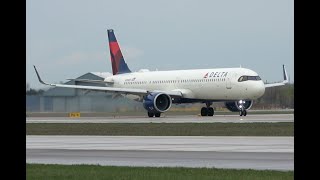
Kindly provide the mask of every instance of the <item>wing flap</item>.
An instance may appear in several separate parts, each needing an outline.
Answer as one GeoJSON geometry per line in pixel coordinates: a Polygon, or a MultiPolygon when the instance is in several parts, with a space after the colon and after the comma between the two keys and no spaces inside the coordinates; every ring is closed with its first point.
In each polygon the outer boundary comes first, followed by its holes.
{"type": "Polygon", "coordinates": [[[97,80],[85,79],[68,79],[66,80],[71,80],[79,82],[87,82],[91,83],[106,84],[112,84],[115,82],[101,80],[97,80]]]}

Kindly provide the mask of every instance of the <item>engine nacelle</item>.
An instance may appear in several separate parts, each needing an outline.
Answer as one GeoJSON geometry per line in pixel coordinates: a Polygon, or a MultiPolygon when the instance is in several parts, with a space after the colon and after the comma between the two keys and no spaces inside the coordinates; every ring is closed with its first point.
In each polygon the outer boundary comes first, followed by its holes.
{"type": "MultiPolygon", "coordinates": [[[[240,107],[239,106],[241,105],[239,101],[234,101],[232,102],[226,102],[225,105],[227,109],[233,112],[238,112],[240,111],[240,107]]],[[[251,100],[245,100],[243,104],[241,104],[245,107],[243,108],[247,110],[250,109],[252,107],[253,103],[253,101],[251,100]]]]}
{"type": "Polygon", "coordinates": [[[149,112],[156,113],[161,112],[161,113],[166,111],[171,107],[172,101],[171,97],[168,95],[164,93],[163,93],[153,92],[155,93],[151,93],[144,97],[143,102],[143,107],[149,112]]]}

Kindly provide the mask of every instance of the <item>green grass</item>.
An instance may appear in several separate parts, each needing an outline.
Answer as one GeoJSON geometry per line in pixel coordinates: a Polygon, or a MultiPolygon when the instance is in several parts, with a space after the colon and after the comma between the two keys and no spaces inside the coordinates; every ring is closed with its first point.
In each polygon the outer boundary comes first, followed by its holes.
{"type": "Polygon", "coordinates": [[[29,135],[116,135],[139,136],[294,136],[294,123],[290,122],[282,122],[280,123],[26,123],[26,134],[29,135]]]}
{"type": "Polygon", "coordinates": [[[75,180],[95,180],[99,179],[118,180],[215,180],[213,179],[222,180],[278,180],[290,180],[294,178],[294,172],[290,171],[284,172],[280,171],[260,170],[240,170],[226,169],[204,168],[170,168],[164,167],[160,168],[148,167],[120,167],[110,166],[88,165],[53,165],[31,164],[27,164],[26,169],[27,175],[27,179],[34,180],[41,179],[52,180],[62,179],[75,180]]]}

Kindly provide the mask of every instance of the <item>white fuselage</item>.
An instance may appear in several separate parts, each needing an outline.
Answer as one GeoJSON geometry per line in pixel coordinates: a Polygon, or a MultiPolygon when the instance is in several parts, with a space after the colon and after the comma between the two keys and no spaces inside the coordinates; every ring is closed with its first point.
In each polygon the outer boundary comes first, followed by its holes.
{"type": "Polygon", "coordinates": [[[162,91],[179,91],[183,93],[183,98],[194,99],[201,99],[221,101],[226,100],[256,99],[265,93],[265,87],[262,80],[250,80],[239,82],[238,79],[242,76],[258,76],[258,74],[250,69],[242,68],[220,68],[218,69],[206,69],[184,70],[161,71],[139,72],[129,73],[116,75],[106,78],[106,81],[113,81],[113,87],[144,89],[151,91],[157,90],[162,91]]]}

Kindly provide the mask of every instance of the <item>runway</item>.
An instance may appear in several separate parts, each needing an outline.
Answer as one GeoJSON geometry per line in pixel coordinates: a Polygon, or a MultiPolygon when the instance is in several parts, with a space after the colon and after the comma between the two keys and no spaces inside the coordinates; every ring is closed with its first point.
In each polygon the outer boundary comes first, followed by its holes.
{"type": "Polygon", "coordinates": [[[118,117],[120,116],[112,117],[82,117],[78,118],[58,117],[26,117],[26,123],[217,123],[215,122],[224,123],[240,123],[263,122],[271,123],[282,122],[294,122],[294,115],[292,114],[250,114],[246,116],[232,115],[215,115],[211,117],[203,117],[194,115],[176,116],[166,116],[158,118],[150,118],[142,116],[124,116],[118,117]]]}
{"type": "Polygon", "coordinates": [[[124,166],[149,166],[158,167],[165,166],[172,167],[176,166],[185,167],[208,167],[225,168],[248,169],[294,170],[294,150],[293,152],[294,141],[294,137],[269,137],[213,136],[208,137],[200,136],[26,136],[26,159],[27,163],[66,164],[94,164],[124,166]]]}

